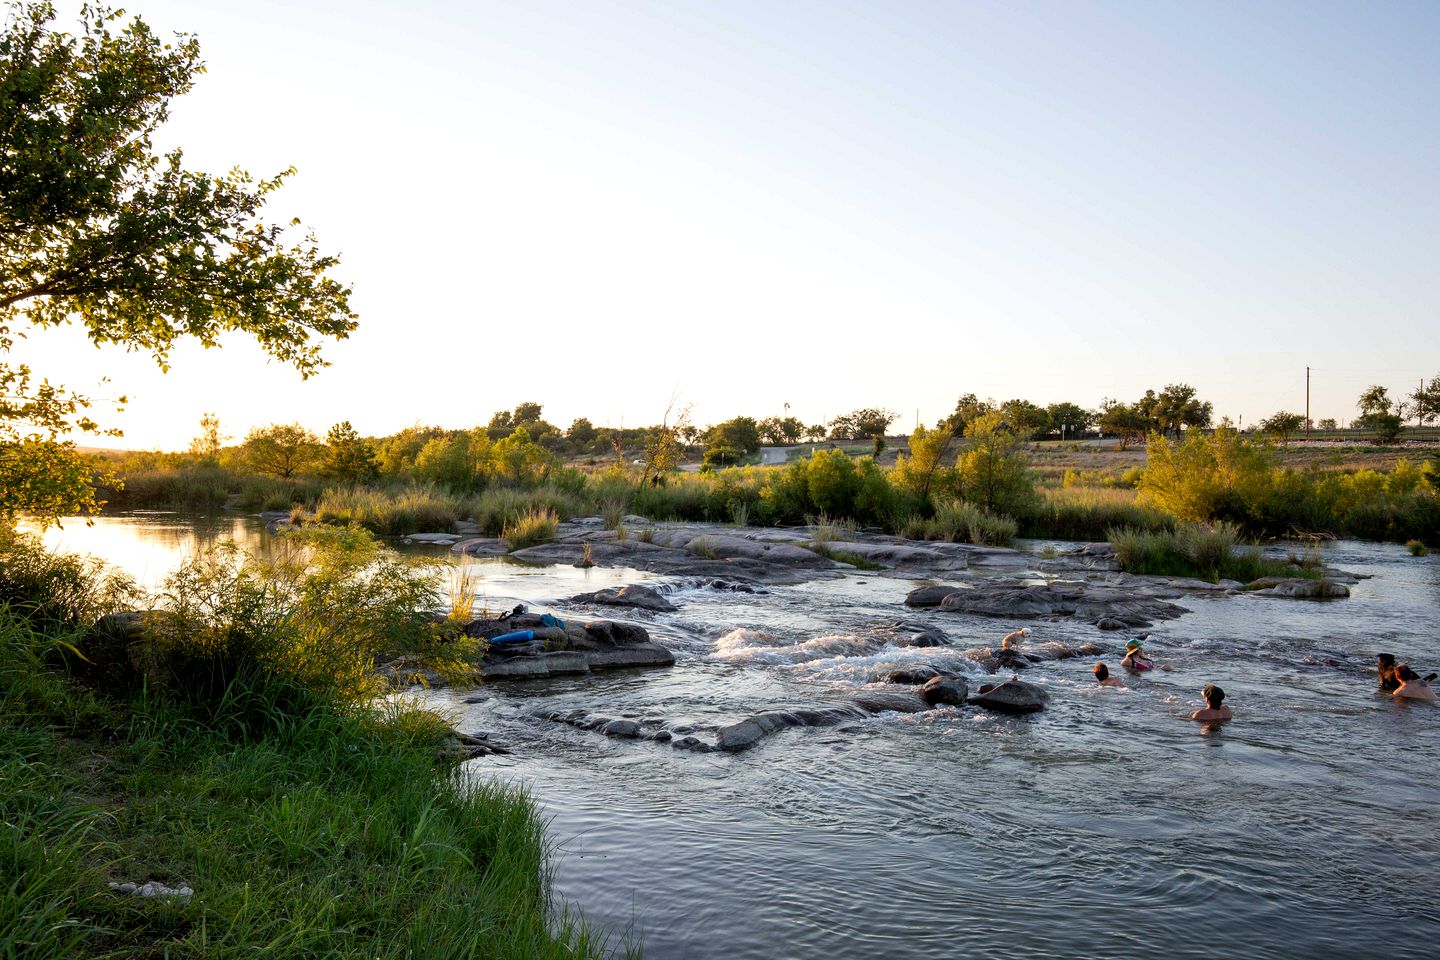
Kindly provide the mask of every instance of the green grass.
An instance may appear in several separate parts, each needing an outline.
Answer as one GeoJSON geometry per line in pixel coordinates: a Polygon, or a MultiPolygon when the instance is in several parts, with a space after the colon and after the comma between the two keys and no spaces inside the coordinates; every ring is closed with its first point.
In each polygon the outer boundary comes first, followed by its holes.
{"type": "Polygon", "coordinates": [[[406,708],[378,710],[325,699],[279,675],[244,674],[205,705],[152,688],[109,695],[78,684],[62,671],[60,652],[85,645],[82,631],[51,618],[41,627],[29,616],[40,608],[0,602],[0,896],[0,959],[203,957],[212,960],[248,958],[585,957],[604,955],[606,945],[577,916],[552,910],[542,821],[524,794],[468,777],[436,755],[447,726],[435,715],[406,708]],[[143,900],[110,892],[107,882],[152,880],[196,891],[188,902],[143,900]]]}
{"type": "Polygon", "coordinates": [[[559,520],[555,512],[548,508],[533,508],[504,528],[503,537],[510,542],[512,551],[553,540],[559,520]]]}
{"type": "Polygon", "coordinates": [[[1114,547],[1120,568],[1130,573],[1174,577],[1186,577],[1216,582],[1224,578],[1246,583],[1268,576],[1319,578],[1321,572],[1312,565],[1297,565],[1264,557],[1258,548],[1241,546],[1240,530],[1232,524],[1219,523],[1214,525],[1184,524],[1172,530],[1151,530],[1117,529],[1110,532],[1109,540],[1114,547]]]}
{"type": "Polygon", "coordinates": [[[901,527],[901,535],[909,539],[943,541],[995,546],[1007,546],[1013,543],[1018,530],[1018,523],[1011,518],[992,514],[972,504],[954,500],[937,503],[932,518],[912,518],[901,527]]]}
{"type": "Polygon", "coordinates": [[[449,532],[468,510],[464,499],[433,486],[415,484],[392,490],[370,487],[331,487],[322,493],[314,509],[315,522],[337,525],[355,524],[380,535],[400,536],[418,532],[449,532]]]}

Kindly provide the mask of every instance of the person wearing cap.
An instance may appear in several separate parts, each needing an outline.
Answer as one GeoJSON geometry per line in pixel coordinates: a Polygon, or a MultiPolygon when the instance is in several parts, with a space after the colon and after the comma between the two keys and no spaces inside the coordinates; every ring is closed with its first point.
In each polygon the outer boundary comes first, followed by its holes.
{"type": "Polygon", "coordinates": [[[1437,702],[1437,695],[1426,680],[1421,678],[1406,664],[1400,663],[1395,666],[1395,676],[1399,683],[1392,696],[1396,699],[1403,699],[1430,702],[1437,702]]]}
{"type": "Polygon", "coordinates": [[[1227,721],[1232,719],[1233,715],[1230,707],[1222,705],[1225,695],[1224,690],[1213,684],[1206,684],[1202,690],[1202,694],[1208,706],[1195,711],[1190,719],[1198,721],[1227,721]]]}
{"type": "Polygon", "coordinates": [[[1155,669],[1157,665],[1155,661],[1145,656],[1141,640],[1133,639],[1126,645],[1126,652],[1121,664],[1124,668],[1133,672],[1142,672],[1155,669]]]}

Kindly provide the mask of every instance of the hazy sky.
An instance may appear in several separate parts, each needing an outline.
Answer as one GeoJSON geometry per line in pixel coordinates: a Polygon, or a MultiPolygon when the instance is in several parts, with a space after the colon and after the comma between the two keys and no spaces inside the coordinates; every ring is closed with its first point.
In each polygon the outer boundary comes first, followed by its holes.
{"type": "Polygon", "coordinates": [[[341,418],[374,435],[417,422],[466,427],[530,399],[563,427],[580,414],[609,425],[656,423],[676,389],[701,422],[790,411],[811,423],[866,405],[897,409],[903,428],[948,414],[959,394],[1093,404],[1182,380],[1244,422],[1304,404],[1304,366],[1314,367],[1312,414],[1350,419],[1358,392],[1373,382],[1403,394],[1440,369],[1440,3],[890,2],[363,2],[359,0],[137,0],[125,6],[158,28],[198,34],[209,71],[175,107],[164,137],[200,169],[300,170],[271,206],[276,216],[300,215],[343,260],[338,276],[353,286],[360,330],[325,352],[334,365],[306,383],[240,338],[217,351],[179,350],[167,376],[143,357],[90,348],[78,335],[45,333],[26,343],[26,358],[56,379],[87,388],[103,373],[131,397],[124,446],[184,446],[207,409],[236,437],[258,423],[298,420],[320,431],[341,418]]]}

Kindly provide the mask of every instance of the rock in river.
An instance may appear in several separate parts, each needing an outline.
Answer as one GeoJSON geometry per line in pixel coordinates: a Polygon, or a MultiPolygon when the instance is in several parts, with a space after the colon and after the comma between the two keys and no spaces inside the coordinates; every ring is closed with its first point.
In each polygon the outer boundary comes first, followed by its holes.
{"type": "Polygon", "coordinates": [[[990,710],[1009,713],[1027,713],[1041,710],[1050,698],[1044,689],[1036,685],[1015,678],[998,684],[982,684],[968,702],[990,710]]]}
{"type": "Polygon", "coordinates": [[[657,612],[675,612],[677,608],[653,589],[640,585],[633,584],[617,588],[609,588],[573,597],[572,601],[645,609],[657,612]]]}

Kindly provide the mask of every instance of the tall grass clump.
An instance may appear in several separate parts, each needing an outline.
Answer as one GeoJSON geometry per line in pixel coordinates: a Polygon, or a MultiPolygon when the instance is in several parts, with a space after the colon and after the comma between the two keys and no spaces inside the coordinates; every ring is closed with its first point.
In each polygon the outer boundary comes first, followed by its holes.
{"type": "Polygon", "coordinates": [[[533,508],[505,527],[502,536],[510,543],[512,551],[554,540],[559,518],[551,508],[533,508]]]}
{"type": "Polygon", "coordinates": [[[909,539],[942,541],[995,546],[1007,546],[1013,544],[1018,531],[1018,523],[1011,518],[990,513],[973,504],[957,500],[945,500],[935,504],[934,515],[928,518],[914,517],[901,526],[902,535],[909,539]]]}
{"type": "Polygon", "coordinates": [[[574,517],[587,512],[591,505],[582,497],[557,487],[545,485],[528,489],[513,487],[493,487],[467,501],[468,510],[478,525],[488,534],[508,536],[505,529],[513,527],[525,516],[548,512],[558,519],[574,517]]]}
{"type": "Polygon", "coordinates": [[[375,534],[397,536],[418,532],[449,532],[457,521],[464,516],[466,505],[463,499],[432,485],[414,484],[392,490],[357,486],[331,487],[322,493],[314,509],[314,520],[319,523],[342,526],[358,525],[375,534]]]}
{"type": "Polygon", "coordinates": [[[1109,530],[1119,528],[1152,531],[1172,530],[1175,525],[1175,518],[1161,509],[1139,503],[1133,490],[1123,488],[1069,486],[1044,490],[1039,503],[1018,518],[1020,531],[1027,537],[1068,540],[1099,541],[1106,539],[1109,530]]]}
{"type": "Polygon", "coordinates": [[[1311,568],[1293,566],[1282,561],[1267,559],[1256,547],[1241,547],[1242,535],[1238,526],[1223,522],[1212,525],[1182,524],[1171,530],[1148,530],[1122,529],[1112,530],[1109,537],[1121,569],[1129,573],[1199,579],[1217,582],[1222,579],[1249,582],[1264,576],[1315,577],[1319,573],[1311,568]]]}

